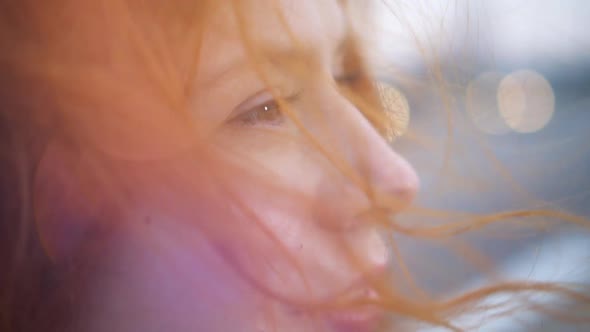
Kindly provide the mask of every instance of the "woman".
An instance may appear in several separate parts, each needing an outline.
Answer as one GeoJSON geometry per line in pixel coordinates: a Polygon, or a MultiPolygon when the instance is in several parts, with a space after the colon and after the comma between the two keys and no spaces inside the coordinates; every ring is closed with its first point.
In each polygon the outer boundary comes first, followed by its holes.
{"type": "Polygon", "coordinates": [[[402,296],[403,292],[387,281],[389,249],[381,233],[388,221],[412,203],[419,179],[407,162],[391,149],[384,137],[395,127],[380,110],[348,1],[151,1],[117,0],[86,1],[63,0],[50,3],[2,1],[2,89],[2,111],[5,139],[5,223],[3,231],[3,260],[9,262],[2,295],[3,331],[374,331],[385,327],[386,310],[448,328],[446,308],[402,296]]]}

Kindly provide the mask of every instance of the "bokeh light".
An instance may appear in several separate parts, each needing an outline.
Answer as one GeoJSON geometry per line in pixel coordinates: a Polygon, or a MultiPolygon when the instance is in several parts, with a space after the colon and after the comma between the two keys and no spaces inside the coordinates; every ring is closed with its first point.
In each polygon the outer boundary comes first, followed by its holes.
{"type": "Polygon", "coordinates": [[[540,130],[546,126],[552,118],[555,108],[555,98],[553,90],[550,84],[543,76],[536,72],[529,70],[522,70],[513,73],[507,76],[500,82],[497,95],[498,103],[500,114],[508,126],[513,130],[520,133],[531,133],[540,130]]]}
{"type": "Polygon", "coordinates": [[[407,99],[403,93],[393,86],[379,81],[376,86],[378,92],[385,111],[390,121],[389,120],[390,125],[386,134],[389,139],[401,136],[407,131],[410,120],[410,107],[407,99]]]}

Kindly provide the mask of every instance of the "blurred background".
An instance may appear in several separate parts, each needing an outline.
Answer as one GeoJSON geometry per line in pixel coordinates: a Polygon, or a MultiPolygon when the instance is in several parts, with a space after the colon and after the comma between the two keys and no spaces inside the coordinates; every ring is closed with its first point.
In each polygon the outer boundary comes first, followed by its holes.
{"type": "MultiPolygon", "coordinates": [[[[415,165],[422,179],[422,188],[418,201],[419,206],[476,213],[493,213],[516,209],[550,208],[559,211],[563,210],[590,218],[590,23],[590,0],[478,0],[412,1],[386,0],[374,10],[381,27],[375,34],[385,66],[377,73],[392,89],[385,92],[409,121],[404,133],[393,145],[415,165]]],[[[464,246],[456,251],[404,237],[397,238],[402,255],[420,286],[437,294],[455,294],[480,284],[490,275],[475,265],[488,260],[506,277],[534,280],[590,283],[590,232],[561,223],[548,229],[509,226],[505,224],[459,237],[464,246]]],[[[486,320],[482,317],[469,317],[479,331],[590,331],[590,325],[563,324],[540,314],[521,314],[516,317],[486,320]]],[[[571,312],[578,310],[590,318],[590,309],[549,297],[537,299],[571,312]]],[[[541,224],[543,218],[530,218],[528,222],[541,224]]]]}

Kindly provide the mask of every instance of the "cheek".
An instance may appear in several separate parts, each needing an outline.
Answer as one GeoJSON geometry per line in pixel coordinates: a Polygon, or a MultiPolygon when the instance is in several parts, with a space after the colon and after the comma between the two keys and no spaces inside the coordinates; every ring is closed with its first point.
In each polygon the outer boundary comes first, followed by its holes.
{"type": "Polygon", "coordinates": [[[296,142],[290,142],[279,147],[269,144],[266,137],[265,144],[258,142],[257,148],[251,148],[255,145],[250,145],[248,149],[248,163],[244,163],[245,173],[252,171],[256,176],[252,179],[234,183],[236,190],[248,209],[254,212],[262,227],[266,228],[276,236],[289,250],[298,250],[303,242],[307,242],[313,233],[317,232],[312,221],[318,193],[318,187],[326,172],[319,167],[319,161],[313,160],[312,153],[296,142]]]}
{"type": "Polygon", "coordinates": [[[141,228],[130,229],[110,241],[109,249],[95,265],[94,278],[87,283],[85,302],[80,306],[83,310],[80,330],[125,332],[132,331],[232,331],[237,326],[251,326],[256,323],[253,318],[256,298],[247,286],[207,243],[203,237],[193,231],[182,229],[160,218],[160,222],[154,220],[151,225],[141,228]]]}
{"type": "MultiPolygon", "coordinates": [[[[236,262],[244,272],[253,277],[272,293],[302,301],[309,301],[312,295],[322,297],[348,285],[357,274],[351,265],[348,257],[342,253],[342,246],[356,245],[341,235],[322,228],[316,217],[317,202],[313,196],[293,196],[288,193],[263,193],[259,186],[255,189],[245,188],[242,194],[245,204],[254,213],[249,232],[256,240],[248,241],[249,246],[233,247],[232,252],[236,262]]],[[[362,250],[364,253],[366,244],[362,242],[362,250]]]]}

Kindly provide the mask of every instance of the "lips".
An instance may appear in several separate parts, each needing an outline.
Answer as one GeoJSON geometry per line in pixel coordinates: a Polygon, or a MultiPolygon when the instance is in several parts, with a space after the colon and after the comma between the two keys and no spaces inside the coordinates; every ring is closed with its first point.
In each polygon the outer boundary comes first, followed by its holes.
{"type": "MultiPolygon", "coordinates": [[[[328,324],[334,332],[375,332],[383,323],[386,317],[386,312],[381,308],[375,305],[365,305],[348,309],[328,312],[324,316],[328,324]]],[[[364,295],[360,295],[369,299],[378,299],[378,294],[373,288],[366,288],[360,292],[364,295]]]]}
{"type": "Polygon", "coordinates": [[[385,314],[383,310],[376,307],[363,307],[348,310],[338,311],[327,313],[325,316],[329,326],[331,327],[334,332],[374,332],[383,322],[385,318],[385,314]]]}
{"type": "MultiPolygon", "coordinates": [[[[387,311],[377,305],[371,304],[364,304],[344,309],[334,309],[321,312],[311,313],[306,310],[296,309],[290,306],[289,311],[298,316],[306,316],[319,323],[316,319],[319,319],[327,330],[321,328],[321,331],[340,332],[375,332],[386,323],[387,315],[387,311]],[[312,316],[307,316],[309,314],[312,316]]],[[[361,292],[361,297],[357,297],[359,300],[363,298],[372,299],[377,299],[377,293],[373,290],[369,289],[365,289],[361,292]]]]}

